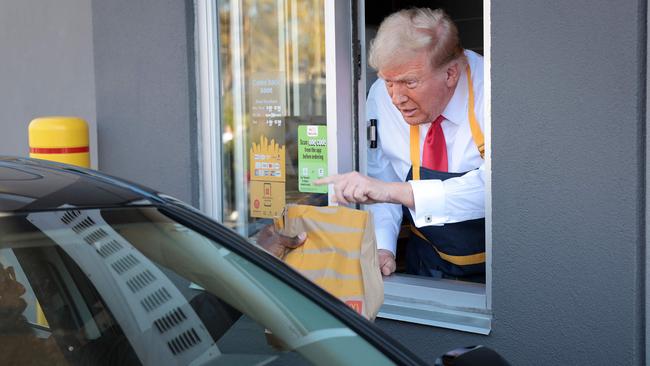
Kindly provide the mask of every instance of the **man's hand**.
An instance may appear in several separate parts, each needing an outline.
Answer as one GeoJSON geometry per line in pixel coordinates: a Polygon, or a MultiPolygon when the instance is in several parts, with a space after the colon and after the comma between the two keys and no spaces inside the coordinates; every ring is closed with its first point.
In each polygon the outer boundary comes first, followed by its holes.
{"type": "Polygon", "coordinates": [[[378,252],[379,267],[383,276],[388,276],[392,274],[396,269],[396,264],[395,257],[391,251],[383,249],[379,249],[378,252]]]}
{"type": "Polygon", "coordinates": [[[291,237],[283,235],[277,232],[272,224],[270,224],[261,229],[257,237],[257,244],[278,258],[282,259],[288,250],[293,249],[303,244],[307,237],[306,233],[301,233],[295,237],[291,237]]]}
{"type": "Polygon", "coordinates": [[[410,184],[399,182],[385,182],[365,176],[357,172],[351,172],[344,174],[331,176],[316,180],[313,183],[317,185],[333,184],[334,190],[333,201],[343,204],[349,204],[358,203],[363,204],[382,203],[386,202],[391,203],[399,203],[412,207],[413,195],[410,184]]]}

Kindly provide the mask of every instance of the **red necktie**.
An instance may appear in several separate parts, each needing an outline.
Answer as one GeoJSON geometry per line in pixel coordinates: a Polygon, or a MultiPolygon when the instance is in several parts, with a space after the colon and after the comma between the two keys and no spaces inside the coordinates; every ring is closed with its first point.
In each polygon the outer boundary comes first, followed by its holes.
{"type": "Polygon", "coordinates": [[[446,143],[441,124],[444,118],[441,114],[431,125],[426,136],[423,148],[422,166],[429,169],[446,172],[448,171],[448,161],[446,143]]]}

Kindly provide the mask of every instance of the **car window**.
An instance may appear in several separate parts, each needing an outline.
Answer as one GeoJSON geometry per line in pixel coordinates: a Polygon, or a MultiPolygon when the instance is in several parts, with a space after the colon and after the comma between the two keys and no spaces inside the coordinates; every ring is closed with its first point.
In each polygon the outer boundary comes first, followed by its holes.
{"type": "Polygon", "coordinates": [[[389,360],[357,334],[309,299],[257,266],[218,243],[172,220],[154,208],[66,210],[0,217],[0,279],[1,283],[0,326],[3,330],[1,343],[12,363],[21,364],[21,357],[44,358],[51,364],[143,364],[168,365],[349,364],[391,364],[389,360]]]}

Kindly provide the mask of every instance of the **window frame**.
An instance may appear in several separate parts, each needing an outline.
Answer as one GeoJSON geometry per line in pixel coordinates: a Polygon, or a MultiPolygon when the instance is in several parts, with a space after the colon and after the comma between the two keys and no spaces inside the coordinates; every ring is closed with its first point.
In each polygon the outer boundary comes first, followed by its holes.
{"type": "MultiPolygon", "coordinates": [[[[327,119],[336,123],[327,123],[328,159],[328,171],[330,175],[344,173],[355,169],[356,143],[354,136],[353,115],[354,108],[352,90],[353,90],[352,39],[351,10],[350,6],[345,6],[344,2],[332,0],[325,0],[325,29],[326,87],[327,119]]],[[[328,203],[332,205],[333,188],[330,184],[328,188],[328,203]]]]}
{"type": "MultiPolygon", "coordinates": [[[[650,339],[650,271],[647,270],[650,268],[650,250],[646,249],[650,247],[650,223],[648,219],[650,216],[650,206],[646,203],[645,206],[645,260],[645,279],[645,339],[650,339]]],[[[650,74],[648,74],[648,65],[650,65],[650,53],[647,52],[650,50],[650,38],[646,37],[646,62],[645,67],[646,71],[645,90],[646,98],[645,111],[645,130],[650,132],[650,121],[648,118],[648,110],[650,110],[650,95],[647,90],[650,83],[650,74]]],[[[644,139],[645,147],[645,180],[646,184],[645,193],[645,201],[650,203],[650,190],[647,183],[650,182],[650,149],[648,149],[648,137],[647,133],[644,139]]],[[[650,6],[646,8],[646,35],[650,30],[650,6]]],[[[650,342],[645,341],[645,355],[650,355],[650,342]]]]}
{"type": "Polygon", "coordinates": [[[222,166],[216,162],[215,158],[222,156],[222,140],[219,115],[221,108],[219,94],[220,77],[219,72],[219,60],[213,46],[218,38],[218,22],[216,18],[217,0],[198,0],[196,4],[196,28],[195,38],[196,60],[197,107],[198,125],[199,175],[200,208],[203,213],[216,220],[222,222],[223,209],[221,179],[223,172],[222,166]]]}

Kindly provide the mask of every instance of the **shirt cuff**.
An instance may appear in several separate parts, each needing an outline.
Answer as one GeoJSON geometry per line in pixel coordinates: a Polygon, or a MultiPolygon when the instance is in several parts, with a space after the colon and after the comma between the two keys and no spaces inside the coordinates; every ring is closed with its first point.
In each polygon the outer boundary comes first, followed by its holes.
{"type": "Polygon", "coordinates": [[[380,228],[376,228],[375,232],[376,236],[377,245],[377,249],[384,249],[392,252],[394,256],[396,253],[397,235],[390,230],[380,228]]]}
{"type": "Polygon", "coordinates": [[[445,211],[445,194],[443,182],[440,180],[418,180],[416,181],[409,181],[412,187],[415,210],[409,208],[411,216],[416,227],[431,226],[441,226],[448,220],[448,216],[445,211]]]}

